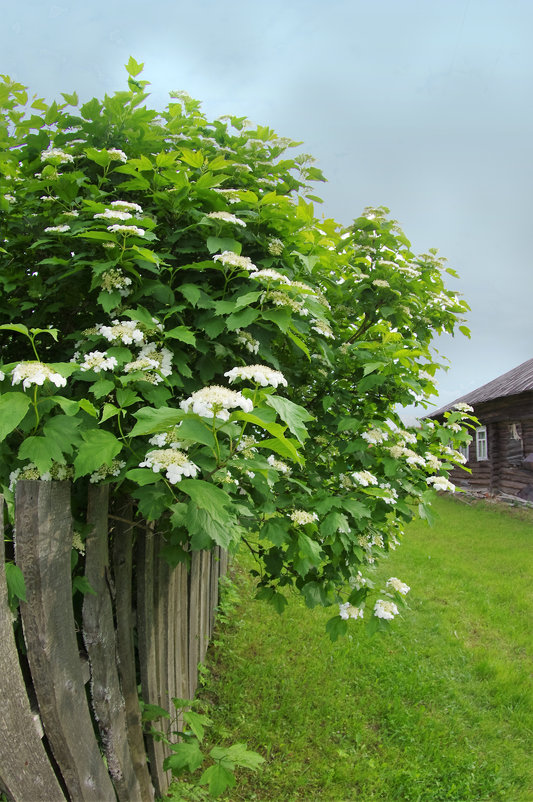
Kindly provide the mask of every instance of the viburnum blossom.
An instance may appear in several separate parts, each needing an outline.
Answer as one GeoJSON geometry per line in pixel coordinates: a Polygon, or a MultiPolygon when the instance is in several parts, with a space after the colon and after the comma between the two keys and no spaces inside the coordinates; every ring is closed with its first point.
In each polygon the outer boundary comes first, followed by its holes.
{"type": "Polygon", "coordinates": [[[132,291],[128,288],[132,283],[132,279],[129,277],[124,275],[119,269],[113,268],[103,273],[100,277],[100,285],[104,291],[111,293],[116,290],[121,297],[127,297],[132,291]]]}
{"type": "Polygon", "coordinates": [[[266,291],[261,297],[262,302],[268,301],[272,302],[275,306],[284,306],[288,307],[298,314],[305,316],[309,316],[309,311],[302,302],[297,301],[294,299],[289,297],[281,291],[266,291]]]}
{"type": "Polygon", "coordinates": [[[188,446],[180,440],[179,424],[166,431],[156,434],[150,438],[148,442],[152,445],[154,445],[160,448],[168,447],[173,448],[178,448],[186,450],[188,446]]]}
{"type": "Polygon", "coordinates": [[[123,162],[127,162],[128,158],[126,154],[122,150],[115,148],[110,148],[112,149],[107,149],[107,153],[112,160],[119,160],[123,162]]]}
{"type": "Polygon", "coordinates": [[[138,358],[132,362],[128,363],[124,366],[124,373],[130,373],[136,371],[149,371],[144,378],[152,384],[159,384],[166,377],[170,376],[172,372],[172,352],[164,347],[160,348],[155,343],[146,343],[139,353],[138,358]]]}
{"type": "Polygon", "coordinates": [[[73,155],[69,154],[58,148],[51,148],[41,153],[41,160],[44,161],[50,161],[48,160],[58,161],[61,163],[70,163],[74,161],[73,155]]]}
{"type": "Polygon", "coordinates": [[[237,342],[245,347],[249,352],[253,354],[257,354],[259,349],[260,344],[259,341],[252,337],[252,335],[247,331],[238,329],[234,332],[237,336],[237,342]]]}
{"type": "Polygon", "coordinates": [[[117,459],[111,461],[111,465],[103,464],[98,470],[91,474],[89,481],[92,483],[99,483],[110,477],[115,477],[119,476],[126,463],[117,459]]]}
{"type": "Polygon", "coordinates": [[[378,618],[389,620],[392,620],[399,612],[395,602],[379,599],[378,599],[374,606],[374,615],[378,618]]]}
{"type": "Polygon", "coordinates": [[[442,463],[437,457],[429,452],[425,453],[426,464],[426,468],[434,472],[440,470],[442,463]]]}
{"type": "Polygon", "coordinates": [[[280,385],[287,386],[287,381],[281,372],[264,365],[250,365],[252,366],[235,367],[225,373],[224,376],[228,377],[230,384],[238,379],[249,380],[257,383],[264,387],[269,386],[276,388],[280,385]]]}
{"type": "Polygon", "coordinates": [[[390,287],[390,285],[388,281],[380,279],[376,279],[372,281],[372,284],[377,287],[386,288],[390,287]]]}
{"type": "Polygon", "coordinates": [[[272,281],[277,281],[283,284],[288,284],[289,282],[288,278],[284,275],[277,271],[271,268],[259,270],[250,277],[256,280],[266,280],[267,282],[272,281]]]}
{"type": "Polygon", "coordinates": [[[127,236],[131,234],[141,237],[145,235],[145,230],[135,226],[130,226],[124,225],[116,224],[107,227],[110,232],[115,233],[121,233],[127,236]]]}
{"type": "Polygon", "coordinates": [[[378,481],[376,477],[368,471],[365,470],[352,473],[352,477],[355,482],[363,486],[378,485],[378,481]]]}
{"type": "Polygon", "coordinates": [[[12,386],[22,382],[24,389],[28,389],[32,385],[37,385],[42,386],[46,380],[50,381],[58,387],[62,387],[66,386],[66,380],[63,376],[49,368],[47,365],[37,361],[20,362],[12,371],[12,386]]]}
{"type": "Polygon", "coordinates": [[[184,452],[180,450],[172,448],[165,449],[157,449],[147,453],[143,462],[139,463],[139,467],[145,467],[150,468],[155,472],[166,471],[166,476],[170,483],[175,484],[181,480],[183,476],[196,477],[199,470],[198,466],[192,462],[184,452]]]}
{"type": "Polygon", "coordinates": [[[471,413],[475,411],[474,410],[473,407],[468,404],[464,402],[458,402],[453,405],[453,407],[459,411],[471,413]]]}
{"type": "Polygon", "coordinates": [[[362,439],[363,439],[370,444],[375,445],[381,444],[388,439],[388,433],[380,429],[375,428],[361,434],[362,439]]]}
{"type": "Polygon", "coordinates": [[[235,215],[231,213],[223,211],[219,211],[217,212],[212,212],[207,214],[208,218],[221,220],[225,222],[233,223],[241,226],[246,227],[246,223],[235,215]]]}
{"type": "Polygon", "coordinates": [[[70,226],[67,224],[62,224],[64,225],[52,226],[47,227],[43,230],[47,233],[65,233],[70,230],[70,226]]]}
{"type": "Polygon", "coordinates": [[[0,381],[3,381],[5,378],[5,374],[4,372],[0,370],[0,381]]]}
{"type": "Polygon", "coordinates": [[[278,256],[282,254],[284,249],[284,244],[282,240],[278,238],[271,238],[268,243],[268,250],[271,255],[278,256]]]}
{"type": "Polygon", "coordinates": [[[126,211],[122,211],[118,209],[105,209],[105,211],[100,213],[96,213],[93,218],[98,219],[98,218],[107,219],[120,220],[124,221],[132,218],[132,214],[126,211]]]}
{"type": "Polygon", "coordinates": [[[144,333],[139,329],[136,321],[121,321],[114,319],[111,326],[101,325],[97,326],[97,331],[110,342],[120,341],[124,344],[128,345],[133,343],[140,344],[144,341],[144,333]]]}
{"type": "Polygon", "coordinates": [[[253,409],[253,404],[251,400],[246,398],[239,392],[215,385],[202,388],[194,393],[187,399],[180,402],[180,408],[186,412],[192,412],[203,417],[212,417],[213,415],[225,422],[229,419],[231,409],[240,408],[246,413],[250,413],[253,409]]]}
{"type": "Polygon", "coordinates": [[[274,455],[270,455],[267,459],[268,464],[273,468],[278,471],[285,474],[291,474],[291,468],[284,462],[274,457],[274,455]]]}
{"type": "Polygon", "coordinates": [[[110,203],[111,207],[116,207],[134,212],[142,213],[143,212],[142,208],[139,204],[132,202],[120,200],[115,200],[110,203]]]}
{"type": "Polygon", "coordinates": [[[107,357],[107,352],[94,351],[85,355],[83,363],[79,366],[81,371],[85,371],[92,370],[97,373],[101,371],[111,370],[117,366],[117,361],[115,357],[107,357]]]}
{"type": "Polygon", "coordinates": [[[325,321],[319,320],[315,320],[313,325],[311,326],[312,330],[313,330],[325,337],[331,339],[335,339],[335,336],[329,325],[325,321]]]}
{"type": "Polygon", "coordinates": [[[339,604],[339,616],[344,620],[362,618],[364,617],[364,612],[362,608],[357,607],[353,606],[348,602],[339,604]]]}
{"type": "Polygon", "coordinates": [[[213,261],[220,261],[223,265],[233,267],[244,269],[252,273],[257,270],[256,265],[252,262],[250,258],[242,256],[231,251],[225,251],[221,254],[218,254],[213,257],[213,261]]]}
{"type": "Polygon", "coordinates": [[[299,509],[295,509],[289,516],[292,522],[300,526],[315,522],[319,520],[317,513],[310,513],[306,511],[299,509]]]}
{"type": "Polygon", "coordinates": [[[440,491],[446,491],[455,492],[455,485],[446,478],[442,476],[429,476],[426,480],[427,484],[433,485],[434,489],[440,491]]]}
{"type": "Polygon", "coordinates": [[[386,586],[391,587],[400,594],[405,596],[410,591],[410,587],[395,577],[390,577],[387,581],[386,586]]]}

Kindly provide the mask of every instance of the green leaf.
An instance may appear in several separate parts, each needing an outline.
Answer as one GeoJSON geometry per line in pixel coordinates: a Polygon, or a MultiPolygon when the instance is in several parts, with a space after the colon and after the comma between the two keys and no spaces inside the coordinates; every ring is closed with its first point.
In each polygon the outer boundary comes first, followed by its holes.
{"type": "Polygon", "coordinates": [[[208,784],[209,792],[214,797],[220,796],[227,788],[235,787],[236,781],[235,777],[232,771],[219,764],[215,764],[204,771],[199,781],[200,785],[208,784]]]}
{"type": "Polygon", "coordinates": [[[188,724],[190,729],[200,742],[202,741],[205,733],[204,726],[208,726],[213,722],[206,716],[193,711],[188,711],[183,714],[184,721],[188,724]]]}
{"type": "Polygon", "coordinates": [[[27,336],[30,340],[29,330],[25,325],[21,324],[0,324],[0,330],[8,330],[23,334],[27,336]]]}
{"type": "Polygon", "coordinates": [[[267,395],[265,399],[265,403],[274,408],[280,417],[288,426],[290,430],[302,444],[308,436],[307,428],[305,427],[304,422],[314,420],[314,417],[307,412],[302,406],[298,405],[286,398],[274,395],[267,395]]]}
{"type": "Polygon", "coordinates": [[[201,291],[196,285],[192,284],[183,284],[177,289],[182,293],[192,306],[196,306],[197,301],[201,298],[201,291]]]}
{"type": "Polygon", "coordinates": [[[336,641],[340,636],[344,636],[346,634],[348,626],[347,621],[343,619],[339,616],[335,616],[326,623],[326,630],[332,642],[336,641]]]}
{"type": "MultiPolygon", "coordinates": [[[[87,399],[84,398],[79,401],[79,408],[84,410],[90,415],[95,418],[98,416],[98,412],[95,406],[87,399]]],[[[66,414],[70,414],[67,411],[66,414]]]]}
{"type": "Polygon", "coordinates": [[[301,589],[302,595],[303,595],[308,608],[312,609],[320,605],[326,605],[328,600],[326,591],[318,582],[312,581],[305,584],[301,589]]]}
{"type": "Polygon", "coordinates": [[[74,593],[77,591],[83,594],[83,595],[88,594],[97,595],[95,590],[92,587],[88,580],[85,576],[75,576],[72,582],[72,592],[74,593]]]}
{"type": "Polygon", "coordinates": [[[81,436],[78,430],[80,424],[80,420],[70,416],[64,415],[56,415],[48,420],[43,427],[43,432],[46,437],[53,440],[61,451],[63,453],[71,454],[74,447],[78,445],[81,441],[81,436]]]}
{"type": "Polygon", "coordinates": [[[17,392],[11,392],[0,395],[0,441],[5,439],[8,434],[15,429],[25,416],[30,405],[30,398],[23,393],[17,392]]]}
{"type": "Polygon", "coordinates": [[[215,448],[215,440],[212,432],[200,419],[190,417],[182,420],[179,430],[180,438],[193,441],[207,446],[213,449],[215,448]]]}
{"type": "Polygon", "coordinates": [[[178,326],[164,333],[167,338],[173,338],[190,345],[195,346],[196,344],[196,340],[195,335],[191,332],[189,328],[185,326],[178,326]]]}
{"type": "Polygon", "coordinates": [[[74,461],[75,473],[75,479],[79,478],[95,471],[104,465],[111,465],[115,457],[119,454],[123,447],[116,437],[110,432],[102,430],[94,429],[82,433],[83,442],[79,447],[78,453],[74,461]]]}
{"type": "Polygon", "coordinates": [[[185,413],[181,410],[161,406],[163,407],[156,408],[144,407],[133,414],[137,421],[130,434],[133,437],[149,434],[153,434],[165,431],[178,424],[184,417],[185,413]]]}
{"type": "Polygon", "coordinates": [[[230,238],[208,237],[206,243],[208,249],[211,254],[226,251],[231,251],[240,255],[242,248],[242,244],[236,240],[230,238]]]}
{"type": "Polygon", "coordinates": [[[161,480],[160,474],[148,468],[138,468],[136,469],[132,469],[126,472],[126,477],[140,486],[144,486],[149,484],[153,484],[161,480]]]}
{"type": "Polygon", "coordinates": [[[144,63],[139,63],[130,55],[128,62],[124,65],[127,71],[130,76],[134,77],[141,73],[144,67],[144,63]]]}
{"type": "Polygon", "coordinates": [[[289,534],[290,523],[288,519],[276,516],[267,520],[261,529],[260,534],[261,538],[266,538],[274,545],[280,547],[289,540],[288,532],[289,534]]]}
{"type": "Polygon", "coordinates": [[[144,702],[141,702],[142,718],[142,722],[145,723],[158,720],[162,718],[166,719],[170,719],[171,717],[168,711],[157,705],[144,702]]]}
{"type": "Polygon", "coordinates": [[[331,511],[322,522],[320,526],[320,531],[323,536],[326,537],[333,535],[339,531],[347,534],[350,530],[350,525],[348,520],[344,514],[337,511],[331,511]]]}
{"type": "Polygon", "coordinates": [[[276,309],[262,311],[261,316],[264,319],[275,323],[282,332],[287,333],[291,324],[292,316],[288,308],[278,308],[276,309]]]}
{"type": "Polygon", "coordinates": [[[259,441],[255,447],[268,449],[285,458],[287,458],[302,465],[304,461],[294,445],[297,441],[293,441],[283,437],[271,438],[259,441]]]}
{"type": "Polygon", "coordinates": [[[194,151],[184,147],[181,151],[181,160],[190,166],[194,168],[199,168],[203,166],[204,162],[204,155],[199,151],[194,151]]]}
{"type": "Polygon", "coordinates": [[[290,330],[287,332],[289,337],[295,344],[298,348],[304,352],[309,360],[311,358],[309,350],[304,342],[290,330]]]}
{"type": "Polygon", "coordinates": [[[163,482],[158,483],[136,488],[132,490],[131,495],[138,500],[138,508],[141,514],[146,520],[151,521],[157,520],[168,508],[172,504],[173,498],[171,492],[163,482]]]}
{"type": "MultiPolygon", "coordinates": [[[[248,750],[245,743],[235,743],[225,750],[226,755],[226,759],[228,759],[236,765],[252,770],[256,770],[265,760],[261,755],[254,751],[248,750]]],[[[210,755],[214,757],[212,749],[210,755]]]]}
{"type": "Polygon", "coordinates": [[[179,484],[180,489],[185,493],[201,508],[206,510],[215,516],[219,514],[222,509],[232,503],[230,496],[223,490],[210,483],[203,480],[193,479],[182,479],[179,484]]]}
{"type": "Polygon", "coordinates": [[[164,760],[163,767],[165,771],[171,770],[173,773],[178,774],[184,770],[194,772],[202,764],[204,757],[200,749],[197,740],[189,743],[180,743],[172,746],[173,753],[164,760]]]}
{"type": "Polygon", "coordinates": [[[24,602],[27,602],[25,582],[23,574],[19,566],[11,562],[5,562],[5,572],[7,585],[10,596],[15,597],[24,602]]]}
{"type": "Polygon", "coordinates": [[[23,441],[19,449],[18,455],[20,459],[28,459],[36,465],[40,473],[43,474],[49,471],[53,461],[61,462],[63,459],[63,454],[61,449],[53,438],[41,436],[30,436],[23,441]]]}
{"type": "Polygon", "coordinates": [[[233,331],[239,328],[246,328],[258,318],[260,313],[259,310],[253,308],[247,307],[228,316],[226,320],[226,327],[229,331],[233,331]]]}

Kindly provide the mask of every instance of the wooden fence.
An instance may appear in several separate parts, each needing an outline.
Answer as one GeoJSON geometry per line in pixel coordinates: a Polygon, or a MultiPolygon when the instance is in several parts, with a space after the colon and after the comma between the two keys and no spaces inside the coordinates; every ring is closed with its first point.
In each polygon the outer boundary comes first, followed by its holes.
{"type": "MultiPolygon", "coordinates": [[[[142,700],[172,712],[172,697],[192,698],[197,687],[198,663],[204,660],[218,599],[218,579],[228,569],[226,552],[192,552],[190,570],[182,563],[173,569],[158,556],[162,540],[156,527],[134,520],[132,502],[125,501],[109,515],[109,485],[90,485],[86,516],[91,528],[85,542],[85,575],[96,594],[86,593],[77,617],[73,607],[71,569],[72,527],[70,482],[19,481],[16,486],[15,559],[25,578],[27,601],[20,604],[25,649],[17,648],[7,597],[4,564],[4,549],[0,547],[0,789],[15,802],[149,802],[166,791],[171,778],[162,770],[168,747],[142,732],[138,686],[142,700]]],[[[3,499],[0,495],[0,534],[3,534],[3,499]]]]}

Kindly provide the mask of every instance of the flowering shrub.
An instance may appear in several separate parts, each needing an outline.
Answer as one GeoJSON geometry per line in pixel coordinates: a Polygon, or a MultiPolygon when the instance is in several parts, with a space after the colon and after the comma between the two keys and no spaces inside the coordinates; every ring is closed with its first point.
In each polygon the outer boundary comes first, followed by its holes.
{"type": "Polygon", "coordinates": [[[207,121],[198,103],[183,93],[172,93],[168,107],[159,113],[147,107],[140,65],[130,58],[128,90],[78,106],[77,96],[64,94],[62,104],[29,97],[25,88],[4,76],[1,86],[0,255],[2,362],[0,366],[0,483],[11,508],[16,477],[60,478],[73,475],[75,483],[106,481],[135,497],[140,515],[158,522],[167,542],[162,554],[172,564],[188,559],[191,549],[233,548],[243,540],[257,559],[258,595],[283,610],[287,586],[301,591],[308,605],[341,605],[328,627],[332,638],[345,631],[348,619],[370,618],[376,625],[394,615],[408,585],[395,578],[371,607],[372,583],[360,574],[400,542],[403,525],[418,511],[425,516],[435,489],[452,490],[447,471],[462,460],[457,447],[468,440],[469,410],[454,409],[443,426],[431,421],[407,431],[395,411],[396,405],[424,402],[435,391],[433,378],[439,366],[429,346],[435,333],[455,331],[467,306],[443,283],[444,263],[433,250],[418,257],[386,209],[367,209],[347,228],[315,215],[312,182],[325,180],[308,156],[287,153],[296,144],[237,116],[207,121]]]}

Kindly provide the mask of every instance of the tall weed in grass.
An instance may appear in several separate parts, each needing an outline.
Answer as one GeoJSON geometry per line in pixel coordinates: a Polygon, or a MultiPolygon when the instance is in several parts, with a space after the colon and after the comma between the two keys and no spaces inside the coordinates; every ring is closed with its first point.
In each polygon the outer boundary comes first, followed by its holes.
{"type": "Polygon", "coordinates": [[[449,499],[437,499],[439,518],[433,529],[420,521],[409,526],[403,546],[391,555],[374,576],[378,583],[397,575],[411,586],[408,608],[387,635],[368,638],[359,622],[351,622],[349,636],[332,644],[323,633],[328,610],[309,610],[294,596],[282,617],[260,602],[253,602],[249,577],[236,566],[236,582],[242,599],[222,628],[210,656],[210,675],[203,693],[213,704],[214,736],[219,740],[244,740],[268,759],[260,773],[243,779],[232,792],[232,800],[262,800],[424,802],[531,802],[533,795],[532,739],[533,735],[532,644],[533,519],[485,505],[470,507],[449,499]]]}

